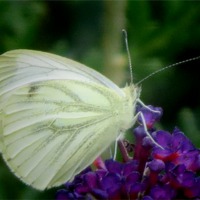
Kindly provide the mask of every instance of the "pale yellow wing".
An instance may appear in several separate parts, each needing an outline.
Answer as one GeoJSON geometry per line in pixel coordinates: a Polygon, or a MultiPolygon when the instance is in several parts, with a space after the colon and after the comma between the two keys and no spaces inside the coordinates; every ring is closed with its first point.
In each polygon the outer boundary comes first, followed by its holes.
{"type": "MultiPolygon", "coordinates": [[[[60,57],[54,58],[54,64],[48,67],[51,59],[50,54],[42,53],[36,59],[34,52],[30,52],[35,60],[34,65],[26,56],[22,58],[20,53],[15,55],[15,60],[10,61],[8,57],[6,62],[4,56],[0,59],[0,74],[1,126],[1,142],[2,154],[6,162],[10,168],[23,182],[41,190],[60,185],[74,177],[79,172],[87,166],[111,144],[116,138],[121,130],[122,124],[121,116],[124,108],[124,92],[120,89],[119,93],[114,89],[104,84],[108,79],[103,80],[101,74],[101,83],[97,81],[98,77],[93,76],[93,70],[87,69],[79,69],[67,60],[65,60],[66,64],[71,68],[75,67],[79,71],[62,70],[57,66],[60,61],[60,57]],[[75,74],[75,78],[69,76],[65,79],[61,75],[61,71],[67,74],[72,72],[75,74]],[[90,72],[87,80],[82,73],[88,70],[90,72]],[[41,61],[47,65],[46,66],[39,64],[41,61]],[[29,62],[31,67],[29,72],[28,67],[29,62]],[[48,68],[49,72],[45,72],[46,68],[48,68]],[[61,80],[58,80],[60,75],[61,80]],[[58,76],[56,80],[56,73],[58,76]],[[79,79],[77,77],[81,74],[79,79]]],[[[28,53],[25,50],[22,54],[28,53]]]]}

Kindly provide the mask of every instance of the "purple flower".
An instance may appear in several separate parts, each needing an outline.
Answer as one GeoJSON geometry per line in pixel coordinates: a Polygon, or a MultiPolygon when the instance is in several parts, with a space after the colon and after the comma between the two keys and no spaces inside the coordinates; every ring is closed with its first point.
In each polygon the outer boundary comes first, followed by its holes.
{"type": "Polygon", "coordinates": [[[175,198],[176,192],[173,188],[166,184],[167,185],[157,185],[153,187],[152,188],[150,191],[150,192],[149,196],[154,200],[162,200],[160,199],[166,200],[170,200],[175,198]]]}
{"type": "Polygon", "coordinates": [[[162,109],[149,106],[149,109],[145,107],[137,108],[138,112],[142,112],[149,132],[153,138],[159,145],[157,145],[148,137],[143,125],[141,124],[143,119],[139,118],[140,125],[134,129],[133,133],[135,138],[134,143],[127,141],[119,141],[119,150],[120,150],[123,162],[116,161],[111,159],[104,161],[100,158],[99,158],[94,162],[95,170],[88,168],[78,175],[77,175],[73,181],[65,184],[65,189],[59,190],[56,195],[56,200],[70,200],[81,199],[88,200],[92,199],[113,200],[130,199],[153,200],[158,200],[163,199],[167,200],[178,199],[200,199],[200,179],[199,175],[200,169],[200,152],[182,132],[176,127],[172,133],[161,130],[156,131],[154,125],[160,118],[162,114],[162,109]],[[159,112],[152,112],[153,109],[159,112]]]}
{"type": "Polygon", "coordinates": [[[70,197],[78,199],[82,199],[86,197],[89,199],[88,193],[89,194],[98,199],[116,199],[127,198],[130,196],[134,196],[136,197],[138,193],[142,191],[142,184],[140,183],[141,175],[136,171],[138,164],[137,162],[133,161],[126,163],[121,163],[116,161],[110,160],[106,160],[105,165],[106,169],[98,169],[97,167],[96,172],[88,171],[84,174],[76,176],[74,182],[66,184],[67,189],[65,190],[58,191],[57,195],[57,199],[62,200],[64,195],[66,196],[66,200],[70,199],[70,197]]]}
{"type": "Polygon", "coordinates": [[[196,149],[189,139],[178,129],[176,127],[172,134],[169,133],[164,131],[159,131],[155,132],[152,134],[154,138],[164,149],[155,146],[152,152],[152,154],[153,158],[162,160],[165,162],[169,162],[175,164],[175,165],[184,164],[187,170],[196,171],[200,170],[200,153],[199,149],[196,149]]]}
{"type": "MultiPolygon", "coordinates": [[[[163,113],[163,112],[162,108],[158,107],[154,107],[150,105],[148,107],[150,109],[145,108],[147,107],[142,106],[137,106],[136,111],[138,112],[142,112],[143,116],[144,116],[147,128],[150,129],[154,126],[155,123],[159,121],[163,113]],[[152,112],[151,110],[155,111],[157,112],[152,112]]],[[[142,123],[141,116],[139,116],[138,120],[141,124],[142,123]]]]}

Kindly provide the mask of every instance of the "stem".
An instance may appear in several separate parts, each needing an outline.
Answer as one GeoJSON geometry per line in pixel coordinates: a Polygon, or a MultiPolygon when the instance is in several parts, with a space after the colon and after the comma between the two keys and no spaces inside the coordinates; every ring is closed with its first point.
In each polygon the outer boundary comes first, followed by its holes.
{"type": "Polygon", "coordinates": [[[124,147],[124,143],[123,140],[118,140],[118,146],[122,156],[124,162],[128,162],[129,161],[133,159],[129,156],[129,155],[125,146],[124,147]]]}
{"type": "Polygon", "coordinates": [[[121,52],[123,43],[121,37],[122,39],[122,31],[125,27],[125,20],[126,22],[125,11],[127,2],[126,0],[120,1],[109,1],[105,0],[104,3],[104,9],[103,30],[104,30],[103,35],[103,60],[104,70],[103,74],[104,74],[113,80],[116,84],[120,84],[124,83],[125,79],[125,70],[127,61],[127,57],[123,56],[121,52]]]}

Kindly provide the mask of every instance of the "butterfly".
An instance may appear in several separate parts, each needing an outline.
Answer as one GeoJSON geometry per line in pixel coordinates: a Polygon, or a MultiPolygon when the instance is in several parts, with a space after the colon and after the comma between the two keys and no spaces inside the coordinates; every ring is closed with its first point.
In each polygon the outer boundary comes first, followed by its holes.
{"type": "Polygon", "coordinates": [[[96,71],[82,64],[66,58],[52,54],[38,51],[28,50],[13,50],[5,53],[0,56],[0,121],[1,125],[0,142],[0,148],[5,161],[13,173],[25,183],[37,189],[42,190],[60,185],[69,180],[89,165],[119,137],[125,133],[125,131],[133,126],[137,119],[135,112],[136,104],[140,96],[140,88],[136,86],[132,83],[124,88],[120,88],[107,78],[96,71]]]}

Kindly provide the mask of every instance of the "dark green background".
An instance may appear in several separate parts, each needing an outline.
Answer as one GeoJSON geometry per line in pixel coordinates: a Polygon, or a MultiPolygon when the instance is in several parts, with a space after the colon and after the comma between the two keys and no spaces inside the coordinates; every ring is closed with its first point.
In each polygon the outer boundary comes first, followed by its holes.
{"type": "MultiPolygon", "coordinates": [[[[76,60],[94,68],[118,83],[121,87],[130,80],[130,75],[127,60],[127,54],[125,50],[123,36],[121,32],[121,28],[126,28],[128,33],[133,69],[134,82],[137,82],[151,73],[167,65],[183,60],[200,55],[200,1],[56,1],[0,1],[0,53],[13,49],[23,48],[40,50],[54,53],[68,57],[76,60]]],[[[200,71],[200,60],[179,65],[156,75],[142,83],[142,93],[141,98],[144,103],[161,106],[164,110],[164,115],[159,126],[167,130],[172,131],[175,126],[180,127],[191,140],[200,147],[200,92],[199,87],[200,71]]],[[[6,166],[4,162],[0,162],[0,199],[53,199],[56,189],[48,191],[39,192],[26,186],[13,175],[6,166]]]]}

